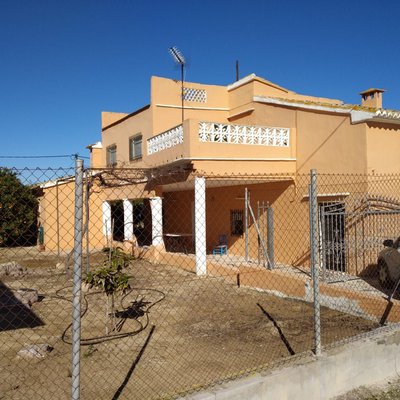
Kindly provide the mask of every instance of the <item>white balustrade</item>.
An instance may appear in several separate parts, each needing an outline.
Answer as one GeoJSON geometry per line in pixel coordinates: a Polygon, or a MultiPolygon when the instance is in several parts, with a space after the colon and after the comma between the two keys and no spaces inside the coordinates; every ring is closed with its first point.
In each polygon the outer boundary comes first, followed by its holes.
{"type": "MultiPolygon", "coordinates": [[[[284,128],[260,126],[253,126],[206,122],[199,122],[199,138],[200,142],[224,143],[233,144],[256,145],[282,147],[289,147],[290,133],[290,128],[284,128]]],[[[168,149],[183,143],[183,126],[179,125],[167,131],[153,137],[147,140],[147,149],[149,155],[154,154],[163,150],[168,149]]]]}
{"type": "Polygon", "coordinates": [[[226,143],[233,144],[259,145],[266,146],[289,147],[290,129],[288,128],[283,128],[259,126],[252,126],[228,124],[208,122],[199,122],[199,138],[200,142],[226,143]]]}
{"type": "Polygon", "coordinates": [[[157,135],[147,140],[147,150],[149,155],[156,153],[183,143],[183,125],[178,126],[173,128],[167,131],[157,135]]]}

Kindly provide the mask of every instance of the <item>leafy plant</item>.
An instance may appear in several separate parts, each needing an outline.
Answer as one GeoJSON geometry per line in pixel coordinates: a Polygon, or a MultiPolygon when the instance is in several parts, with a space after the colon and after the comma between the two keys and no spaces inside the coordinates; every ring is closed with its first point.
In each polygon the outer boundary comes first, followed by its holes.
{"type": "Polygon", "coordinates": [[[118,267],[124,268],[128,266],[132,259],[132,256],[124,252],[122,248],[118,247],[114,248],[107,247],[103,249],[103,252],[108,254],[108,264],[106,259],[105,263],[107,264],[114,268],[120,268],[118,267]]]}
{"type": "MultiPolygon", "coordinates": [[[[106,295],[106,314],[107,320],[110,315],[112,328],[115,329],[114,319],[115,315],[115,292],[120,291],[125,292],[130,289],[129,276],[123,272],[123,269],[127,267],[131,261],[132,257],[125,253],[119,248],[105,248],[103,251],[108,254],[108,258],[104,261],[103,266],[94,272],[89,272],[85,281],[91,287],[95,287],[103,291],[106,295]],[[110,298],[111,300],[111,314],[108,313],[110,298]]],[[[106,323],[106,334],[108,334],[108,329],[106,323]]]]}
{"type": "Polygon", "coordinates": [[[107,296],[112,295],[119,290],[125,291],[130,288],[129,283],[129,279],[127,275],[121,272],[121,267],[115,268],[106,266],[101,268],[95,272],[89,272],[87,276],[86,281],[91,287],[95,287],[105,292],[107,296]]]}

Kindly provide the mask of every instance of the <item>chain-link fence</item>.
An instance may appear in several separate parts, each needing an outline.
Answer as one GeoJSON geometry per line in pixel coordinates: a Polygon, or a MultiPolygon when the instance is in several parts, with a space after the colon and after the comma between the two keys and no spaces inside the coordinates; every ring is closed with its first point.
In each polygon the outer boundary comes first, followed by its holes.
{"type": "Polygon", "coordinates": [[[143,399],[176,398],[215,384],[312,354],[318,354],[329,346],[371,332],[383,324],[396,324],[400,318],[396,289],[400,274],[399,232],[400,196],[400,176],[318,175],[316,170],[307,175],[273,174],[246,176],[211,176],[183,169],[160,170],[130,169],[84,169],[78,159],[76,169],[40,170],[0,170],[0,393],[4,399],[38,398],[43,399],[143,399]]]}

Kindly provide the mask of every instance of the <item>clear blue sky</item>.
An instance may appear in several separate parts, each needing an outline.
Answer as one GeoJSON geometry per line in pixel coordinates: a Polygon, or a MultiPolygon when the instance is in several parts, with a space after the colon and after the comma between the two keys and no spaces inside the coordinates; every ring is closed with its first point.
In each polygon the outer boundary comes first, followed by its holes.
{"type": "MultiPolygon", "coordinates": [[[[86,146],[100,140],[100,111],[131,112],[149,102],[149,82],[152,75],[179,78],[179,72],[166,50],[174,44],[184,53],[189,62],[186,78],[190,81],[225,85],[235,81],[235,60],[240,60],[240,76],[253,73],[300,93],[336,98],[352,103],[360,103],[359,92],[370,87],[385,88],[384,107],[400,109],[400,84],[399,75],[400,53],[400,1],[345,0],[331,1],[216,0],[188,1],[83,0],[79,1],[3,0],[0,5],[0,135],[1,139],[0,156],[15,155],[50,155],[78,153],[87,156],[86,146]]],[[[31,166],[72,165],[70,159],[20,160],[7,160],[0,158],[0,165],[31,166]]]]}

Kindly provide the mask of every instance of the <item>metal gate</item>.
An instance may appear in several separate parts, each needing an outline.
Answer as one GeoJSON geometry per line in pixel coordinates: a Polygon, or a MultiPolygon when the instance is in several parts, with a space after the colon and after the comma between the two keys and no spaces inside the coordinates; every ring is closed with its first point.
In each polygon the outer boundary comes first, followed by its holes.
{"type": "Polygon", "coordinates": [[[376,265],[378,255],[383,247],[382,243],[386,239],[395,239],[400,236],[400,203],[392,199],[369,195],[360,199],[350,198],[343,200],[324,202],[319,203],[319,230],[320,264],[323,279],[342,279],[359,276],[372,276],[377,272],[376,265]]]}
{"type": "Polygon", "coordinates": [[[345,229],[345,204],[342,202],[327,202],[319,204],[320,228],[321,261],[323,270],[324,270],[346,273],[346,252],[345,229]]]}

